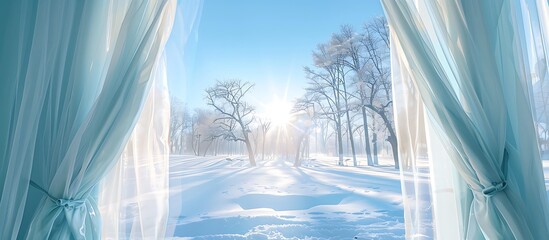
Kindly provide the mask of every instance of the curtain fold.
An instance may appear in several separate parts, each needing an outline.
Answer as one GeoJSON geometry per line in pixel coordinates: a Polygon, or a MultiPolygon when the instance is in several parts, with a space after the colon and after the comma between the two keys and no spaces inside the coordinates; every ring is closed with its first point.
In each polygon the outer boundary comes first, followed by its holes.
{"type": "MultiPolygon", "coordinates": [[[[525,45],[530,41],[525,35],[525,22],[520,17],[527,9],[513,1],[431,1],[381,0],[392,29],[394,46],[391,50],[400,63],[394,71],[408,72],[418,94],[404,96],[409,100],[420,96],[425,109],[426,122],[416,127],[426,129],[430,148],[442,145],[444,149],[430,149],[433,209],[436,236],[442,239],[542,239],[549,235],[549,212],[530,101],[527,87],[531,77],[528,71],[530,60],[524,57],[526,53],[525,45]],[[441,176],[446,176],[446,181],[441,181],[441,176]]],[[[420,224],[406,224],[410,239],[422,231],[420,224]]],[[[407,115],[397,116],[397,121],[410,123],[409,116],[421,116],[421,110],[407,115]]],[[[408,102],[395,102],[395,109],[405,108],[408,102]]],[[[537,1],[538,6],[547,2],[537,1]]],[[[424,220],[414,219],[420,223],[424,220]]]]}
{"type": "Polygon", "coordinates": [[[139,119],[123,152],[120,160],[103,180],[100,189],[99,207],[102,213],[103,224],[102,239],[164,239],[167,224],[169,189],[168,183],[169,175],[169,152],[168,133],[170,116],[169,111],[170,107],[165,66],[165,57],[155,66],[153,84],[139,119]]]}
{"type": "MultiPolygon", "coordinates": [[[[399,153],[401,174],[400,176],[403,199],[405,223],[406,229],[406,239],[412,238],[417,239],[424,238],[431,239],[433,230],[430,193],[435,181],[429,182],[429,163],[427,160],[427,143],[425,127],[424,108],[423,103],[409,73],[402,65],[404,64],[397,54],[398,51],[391,51],[391,69],[393,102],[395,126],[395,130],[399,141],[398,149],[399,153]],[[426,186],[422,182],[427,182],[426,186]]],[[[390,49],[401,48],[394,39],[394,33],[391,33],[390,49]]]]}
{"type": "MultiPolygon", "coordinates": [[[[177,5],[173,27],[162,58],[155,66],[152,87],[132,134],[125,147],[120,160],[103,180],[100,186],[99,199],[99,207],[101,211],[103,224],[102,239],[160,239],[173,236],[172,229],[167,232],[169,211],[169,152],[168,133],[170,121],[170,92],[168,88],[168,82],[173,84],[180,81],[187,66],[184,59],[187,47],[187,41],[197,41],[190,36],[198,23],[202,1],[179,1],[177,5]]],[[[176,84],[170,88],[177,97],[182,95],[181,89],[177,89],[176,84]]],[[[174,205],[178,206],[177,201],[174,205]]]]}
{"type": "Polygon", "coordinates": [[[15,1],[2,3],[2,39],[0,46],[5,52],[0,58],[2,73],[1,88],[9,94],[3,95],[1,140],[2,158],[0,215],[4,217],[0,226],[0,238],[5,239],[99,239],[101,234],[100,223],[100,214],[96,203],[98,182],[116,162],[136,122],[150,87],[153,69],[158,61],[171,30],[176,1],[128,1],[15,1]]]}

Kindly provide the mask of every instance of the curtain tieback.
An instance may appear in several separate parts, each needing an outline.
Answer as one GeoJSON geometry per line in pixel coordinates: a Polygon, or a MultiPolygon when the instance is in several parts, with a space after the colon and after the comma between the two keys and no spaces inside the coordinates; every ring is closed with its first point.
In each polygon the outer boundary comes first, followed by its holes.
{"type": "Polygon", "coordinates": [[[482,194],[486,197],[490,197],[504,190],[507,186],[507,184],[505,180],[504,180],[500,182],[494,182],[492,186],[487,187],[482,190],[482,194]]]}
{"type": "MultiPolygon", "coordinates": [[[[492,186],[486,187],[480,191],[485,197],[491,197],[502,191],[506,189],[507,185],[507,183],[505,179],[504,179],[499,182],[492,182],[492,186]]],[[[501,167],[502,172],[505,177],[507,176],[508,168],[508,158],[509,156],[507,148],[504,148],[504,152],[503,159],[501,167]]]]}
{"type": "Polygon", "coordinates": [[[44,189],[33,181],[31,180],[29,184],[42,192],[52,201],[59,207],[62,207],[70,210],[76,208],[80,207],[85,204],[85,200],[79,199],[80,200],[70,199],[66,199],[56,198],[50,194],[44,189]]]}

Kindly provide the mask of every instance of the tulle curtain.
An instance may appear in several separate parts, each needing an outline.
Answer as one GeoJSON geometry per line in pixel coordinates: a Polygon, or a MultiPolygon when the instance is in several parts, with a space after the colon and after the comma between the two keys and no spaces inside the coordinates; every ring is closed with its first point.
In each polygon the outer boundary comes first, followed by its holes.
{"type": "Polygon", "coordinates": [[[549,236],[549,211],[537,141],[537,134],[532,115],[532,69],[544,58],[546,51],[547,1],[509,1],[505,0],[489,1],[430,1],[382,0],[392,32],[392,65],[395,99],[396,124],[400,127],[398,136],[401,141],[399,150],[410,163],[407,168],[402,167],[404,200],[407,237],[416,239],[436,237],[442,239],[543,239],[549,236]],[[424,160],[419,153],[422,143],[426,143],[429,150],[429,161],[430,193],[417,187],[421,174],[425,172],[424,160]],[[414,128],[426,135],[425,141],[417,137],[406,129],[414,128]],[[431,194],[430,201],[421,201],[427,194],[431,194]]]}
{"type": "MultiPolygon", "coordinates": [[[[169,155],[170,95],[168,88],[168,81],[173,82],[184,80],[185,56],[188,40],[196,27],[201,11],[202,1],[179,1],[176,8],[174,24],[168,41],[166,45],[164,55],[156,65],[153,71],[153,85],[135,127],[121,156],[120,160],[103,180],[100,186],[99,201],[99,207],[103,224],[102,239],[162,239],[173,234],[172,227],[168,228],[170,186],[169,181],[169,155]]],[[[176,96],[181,96],[181,89],[173,87],[176,96]]]]}
{"type": "Polygon", "coordinates": [[[0,174],[0,186],[2,190],[0,205],[0,239],[99,239],[101,234],[100,215],[96,201],[98,183],[108,170],[117,162],[137,120],[154,77],[154,69],[161,69],[158,63],[171,29],[175,8],[175,1],[169,0],[147,1],[3,1],[0,6],[2,54],[0,58],[1,81],[0,148],[2,159],[0,174]]]}
{"type": "Polygon", "coordinates": [[[168,136],[170,108],[164,57],[155,67],[153,71],[153,84],[140,116],[119,160],[100,185],[99,206],[103,223],[102,239],[164,239],[167,222],[169,190],[168,182],[169,176],[169,149],[168,136]]]}

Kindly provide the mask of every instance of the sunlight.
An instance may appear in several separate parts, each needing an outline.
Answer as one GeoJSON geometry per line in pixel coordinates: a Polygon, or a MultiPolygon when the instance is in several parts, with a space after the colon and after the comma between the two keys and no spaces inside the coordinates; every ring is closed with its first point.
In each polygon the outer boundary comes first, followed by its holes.
{"type": "Polygon", "coordinates": [[[284,126],[290,122],[291,116],[291,110],[292,106],[289,102],[277,99],[274,100],[274,101],[270,103],[267,107],[267,114],[272,124],[279,127],[284,126]]]}

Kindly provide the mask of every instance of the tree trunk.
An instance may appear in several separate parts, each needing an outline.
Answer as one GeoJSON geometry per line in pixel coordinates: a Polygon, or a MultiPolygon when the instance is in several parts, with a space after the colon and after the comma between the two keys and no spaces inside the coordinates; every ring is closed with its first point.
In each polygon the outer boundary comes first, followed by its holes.
{"type": "Polygon", "coordinates": [[[389,131],[389,136],[387,139],[387,140],[391,145],[393,156],[394,161],[395,165],[395,169],[399,169],[399,164],[398,147],[398,143],[394,130],[392,126],[385,115],[386,114],[381,115],[381,116],[384,121],[388,131],[389,131]]]}
{"type": "Polygon", "coordinates": [[[244,134],[245,142],[249,157],[250,165],[252,166],[256,166],[255,156],[254,155],[253,151],[248,135],[248,134],[244,129],[244,134]]]}
{"type": "Polygon", "coordinates": [[[373,141],[372,139],[373,146],[374,164],[377,165],[378,163],[378,153],[377,149],[378,151],[377,142],[377,135],[374,131],[373,136],[373,141]]]}
{"type": "Polygon", "coordinates": [[[358,164],[356,158],[356,154],[354,142],[353,132],[352,125],[349,114],[349,108],[347,92],[345,81],[344,79],[342,82],[344,93],[344,99],[346,114],[347,123],[348,127],[348,131],[351,148],[352,155],[353,159],[353,166],[358,166],[358,164]]]}
{"type": "MultiPolygon", "coordinates": [[[[340,122],[338,123],[336,123],[337,139],[338,156],[339,158],[338,164],[339,166],[343,166],[343,150],[342,135],[341,126],[340,122]]],[[[340,120],[339,114],[338,117],[340,120]]]]}
{"type": "Polygon", "coordinates": [[[185,138],[183,133],[181,133],[179,140],[179,145],[178,150],[179,154],[183,154],[184,152],[186,143],[185,143],[186,138],[185,138]]]}
{"type": "Polygon", "coordinates": [[[197,155],[195,156],[200,156],[200,146],[201,144],[200,139],[201,135],[199,133],[197,143],[197,155]]]}
{"type": "Polygon", "coordinates": [[[303,157],[310,158],[310,135],[308,132],[308,135],[306,137],[306,155],[303,157]]]}
{"type": "Polygon", "coordinates": [[[219,148],[219,141],[217,138],[215,141],[214,154],[214,156],[218,156],[217,155],[219,148]]]}
{"type": "Polygon", "coordinates": [[[390,135],[387,140],[391,145],[393,156],[395,167],[395,169],[399,169],[399,164],[398,147],[398,143],[396,138],[394,135],[390,135]]]}
{"type": "Polygon", "coordinates": [[[262,145],[262,161],[266,160],[264,159],[265,153],[265,143],[266,133],[263,134],[262,145]]]}
{"type": "Polygon", "coordinates": [[[294,164],[294,167],[299,167],[301,163],[300,159],[300,155],[301,145],[303,140],[303,136],[299,136],[298,139],[297,149],[296,152],[294,164]]]}
{"type": "Polygon", "coordinates": [[[334,98],[335,109],[336,107],[335,119],[337,135],[338,145],[338,156],[339,160],[337,165],[342,166],[344,165],[343,160],[343,151],[342,132],[342,128],[340,112],[341,112],[340,99],[339,83],[336,81],[340,81],[338,80],[332,80],[332,85],[333,83],[332,89],[334,98]]]}
{"type": "Polygon", "coordinates": [[[370,141],[368,125],[366,107],[364,106],[362,106],[363,124],[364,133],[365,139],[365,147],[367,158],[367,162],[369,166],[373,166],[374,164],[372,157],[370,145],[370,141]]]}
{"type": "Polygon", "coordinates": [[[257,154],[258,152],[258,145],[257,136],[252,133],[252,136],[254,141],[253,146],[254,154],[257,154]]]}
{"type": "Polygon", "coordinates": [[[210,147],[214,140],[213,140],[209,142],[204,151],[203,156],[204,157],[205,157],[210,147]]]}
{"type": "Polygon", "coordinates": [[[191,145],[192,149],[195,156],[198,156],[196,149],[196,145],[194,135],[194,133],[191,137],[191,142],[192,140],[191,145]]]}
{"type": "Polygon", "coordinates": [[[387,140],[388,141],[390,142],[392,148],[394,163],[395,161],[395,169],[399,169],[399,161],[397,144],[397,140],[393,127],[391,123],[387,117],[384,111],[382,110],[375,109],[372,105],[366,106],[371,109],[377,113],[382,119],[386,127],[389,132],[389,136],[387,140]]]}
{"type": "Polygon", "coordinates": [[[348,131],[351,148],[352,155],[353,159],[353,164],[355,167],[359,165],[358,164],[356,158],[356,154],[355,150],[354,139],[352,131],[351,121],[350,120],[349,112],[347,109],[346,114],[348,127],[348,131]]]}

